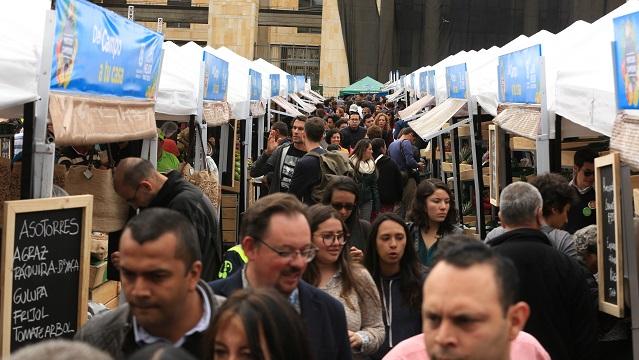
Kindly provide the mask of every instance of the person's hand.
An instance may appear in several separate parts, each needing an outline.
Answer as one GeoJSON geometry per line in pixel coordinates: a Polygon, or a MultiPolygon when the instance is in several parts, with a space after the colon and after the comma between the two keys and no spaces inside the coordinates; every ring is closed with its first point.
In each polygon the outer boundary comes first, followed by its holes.
{"type": "Polygon", "coordinates": [[[354,246],[351,246],[349,250],[350,257],[355,261],[361,263],[363,262],[363,255],[364,257],[363,251],[354,246]]]}
{"type": "Polygon", "coordinates": [[[116,251],[111,254],[111,262],[112,262],[114,267],[119,270],[120,258],[120,252],[118,251],[116,251]]]}
{"type": "Polygon", "coordinates": [[[267,142],[267,146],[265,152],[268,155],[272,155],[272,154],[279,144],[278,143],[276,136],[272,133],[270,133],[267,142]]]}
{"type": "Polygon", "coordinates": [[[348,330],[349,339],[351,348],[357,350],[361,349],[362,343],[362,339],[358,333],[348,330]]]}

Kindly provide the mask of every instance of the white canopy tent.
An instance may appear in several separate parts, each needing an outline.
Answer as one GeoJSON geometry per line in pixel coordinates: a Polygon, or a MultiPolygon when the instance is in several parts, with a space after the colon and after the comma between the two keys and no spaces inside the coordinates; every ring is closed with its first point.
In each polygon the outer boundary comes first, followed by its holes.
{"type": "Polygon", "coordinates": [[[172,42],[168,41],[163,44],[164,53],[155,108],[157,115],[156,119],[163,120],[167,120],[188,121],[188,116],[198,114],[198,98],[200,90],[201,67],[203,50],[200,46],[192,42],[190,42],[180,47],[172,42]],[[164,114],[169,115],[174,115],[174,117],[165,117],[164,114]]]}
{"type": "Polygon", "coordinates": [[[2,51],[0,51],[0,117],[20,117],[23,111],[22,105],[38,99],[37,84],[43,45],[46,12],[50,7],[50,0],[31,0],[27,1],[0,1],[0,44],[2,44],[2,51]]]}
{"type": "Polygon", "coordinates": [[[611,43],[614,39],[613,19],[620,16],[639,11],[639,0],[630,0],[600,19],[592,23],[587,32],[580,33],[578,37],[572,41],[572,46],[566,47],[561,53],[561,62],[558,66],[556,80],[556,97],[555,112],[560,115],[578,124],[607,136],[611,136],[614,120],[617,112],[616,108],[611,43]]]}

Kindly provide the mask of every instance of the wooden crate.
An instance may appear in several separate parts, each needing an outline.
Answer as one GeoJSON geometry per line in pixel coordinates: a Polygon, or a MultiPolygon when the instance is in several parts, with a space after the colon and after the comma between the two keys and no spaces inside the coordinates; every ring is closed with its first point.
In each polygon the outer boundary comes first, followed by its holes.
{"type": "Polygon", "coordinates": [[[102,261],[101,263],[94,265],[90,265],[89,282],[89,288],[92,289],[97,287],[105,282],[105,275],[107,267],[107,261],[102,261]]]}
{"type": "Polygon", "coordinates": [[[533,140],[527,138],[514,136],[516,137],[511,137],[510,142],[510,146],[511,150],[516,151],[536,151],[536,142],[533,140]]]}
{"type": "Polygon", "coordinates": [[[105,304],[118,297],[119,293],[119,282],[113,281],[108,281],[89,291],[89,299],[95,302],[105,304]]]}

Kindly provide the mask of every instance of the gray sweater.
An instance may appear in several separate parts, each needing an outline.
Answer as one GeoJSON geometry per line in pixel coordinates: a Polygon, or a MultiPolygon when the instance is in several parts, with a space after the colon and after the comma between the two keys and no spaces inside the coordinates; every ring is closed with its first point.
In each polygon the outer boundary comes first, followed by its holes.
{"type": "Polygon", "coordinates": [[[376,298],[367,297],[363,298],[358,296],[356,291],[354,290],[347,296],[352,307],[340,295],[343,283],[340,270],[335,274],[321,290],[325,291],[343,304],[346,316],[348,330],[358,333],[364,339],[368,339],[368,342],[364,341],[360,352],[353,352],[353,359],[363,359],[367,357],[361,355],[368,355],[376,352],[383,342],[385,337],[385,330],[382,318],[382,312],[381,303],[377,292],[375,283],[367,270],[360,266],[352,266],[353,273],[354,277],[360,280],[365,288],[370,289],[376,298]]]}
{"type": "MultiPolygon", "coordinates": [[[[574,243],[573,235],[564,230],[552,228],[549,225],[543,224],[540,229],[548,238],[555,249],[564,254],[576,260],[579,260],[577,252],[574,243]]],[[[500,226],[494,229],[488,233],[484,241],[486,244],[490,244],[491,240],[507,232],[507,230],[500,226]]]]}

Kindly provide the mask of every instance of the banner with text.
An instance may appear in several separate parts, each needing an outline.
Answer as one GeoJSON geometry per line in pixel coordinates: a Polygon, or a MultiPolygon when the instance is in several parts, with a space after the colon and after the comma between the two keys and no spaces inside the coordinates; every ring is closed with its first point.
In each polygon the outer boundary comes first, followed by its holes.
{"type": "Polygon", "coordinates": [[[466,89],[467,91],[466,76],[466,64],[464,63],[459,65],[451,66],[446,68],[446,80],[449,98],[467,99],[466,89]]]}
{"type": "Polygon", "coordinates": [[[540,66],[541,52],[541,45],[536,45],[525,49],[499,56],[498,69],[499,97],[501,103],[516,103],[541,104],[541,70],[540,66]]]}
{"type": "Polygon", "coordinates": [[[617,105],[618,109],[639,109],[639,80],[637,74],[637,67],[639,43],[637,36],[637,29],[639,29],[639,13],[633,13],[614,19],[614,44],[613,48],[614,54],[613,64],[615,76],[615,80],[617,105]]]}
{"type": "Polygon", "coordinates": [[[287,93],[290,94],[295,92],[295,77],[292,75],[287,75],[287,89],[288,87],[287,93]]]}
{"type": "Polygon", "coordinates": [[[280,74],[271,74],[270,76],[271,90],[271,95],[272,97],[279,96],[280,94],[280,74]]]}
{"type": "Polygon", "coordinates": [[[436,95],[435,80],[435,70],[431,70],[429,71],[428,72],[428,82],[427,91],[429,95],[434,96],[436,95]]]}
{"type": "Polygon", "coordinates": [[[305,80],[306,80],[304,75],[297,75],[295,76],[296,86],[296,92],[299,92],[304,91],[305,87],[305,80]]]}
{"type": "Polygon", "coordinates": [[[262,77],[261,73],[252,69],[249,69],[249,74],[251,86],[251,89],[250,100],[259,100],[261,99],[262,91],[262,77]]]}
{"type": "Polygon", "coordinates": [[[84,0],[57,0],[56,5],[56,19],[50,89],[60,91],[149,99],[154,99],[158,83],[163,36],[99,6],[84,0]]]}
{"type": "Polygon", "coordinates": [[[428,80],[428,72],[424,71],[419,74],[419,93],[422,94],[426,93],[427,92],[428,80]]]}
{"type": "Polygon", "coordinates": [[[227,95],[229,71],[228,70],[228,62],[225,61],[206,51],[204,51],[205,72],[204,85],[204,100],[221,101],[225,101],[227,95]]]}

